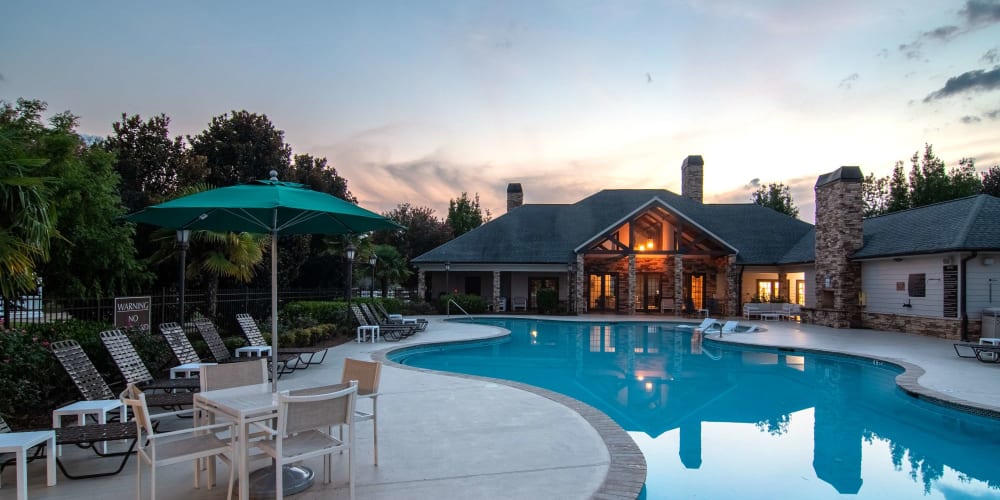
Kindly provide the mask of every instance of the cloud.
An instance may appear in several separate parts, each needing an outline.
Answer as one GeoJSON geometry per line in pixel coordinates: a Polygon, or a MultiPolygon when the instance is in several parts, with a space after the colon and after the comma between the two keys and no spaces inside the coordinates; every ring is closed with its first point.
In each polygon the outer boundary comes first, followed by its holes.
{"type": "Polygon", "coordinates": [[[992,48],[985,53],[979,60],[988,64],[996,64],[1000,59],[1000,53],[997,48],[992,48]]]}
{"type": "Polygon", "coordinates": [[[746,189],[753,189],[753,190],[757,189],[760,185],[760,180],[759,178],[755,178],[751,180],[743,187],[746,189]]]}
{"type": "Polygon", "coordinates": [[[959,12],[969,25],[976,26],[1000,22],[1000,3],[996,0],[968,0],[965,5],[959,12]]]}
{"type": "Polygon", "coordinates": [[[983,116],[992,120],[1000,119],[1000,109],[995,109],[997,110],[994,110],[983,113],[983,116]]]}
{"type": "MultiPolygon", "coordinates": [[[[1000,22],[1000,0],[967,0],[965,4],[958,12],[961,23],[957,26],[952,24],[944,25],[922,33],[912,42],[900,44],[897,49],[908,59],[919,59],[922,55],[923,42],[930,41],[948,42],[961,35],[985,26],[1000,22]]],[[[987,61],[991,63],[996,61],[987,61]]]]}
{"type": "Polygon", "coordinates": [[[981,122],[982,120],[981,118],[976,116],[967,115],[960,118],[961,122],[965,124],[973,124],[981,122]]]}
{"type": "Polygon", "coordinates": [[[883,48],[877,52],[876,57],[880,58],[881,59],[888,59],[889,53],[888,49],[883,48]]]}
{"type": "Polygon", "coordinates": [[[963,93],[972,92],[980,92],[1000,89],[1000,66],[988,71],[982,70],[975,70],[966,72],[958,76],[954,77],[948,79],[943,87],[924,98],[925,103],[963,93]]]}
{"type": "Polygon", "coordinates": [[[844,88],[842,89],[850,90],[853,86],[859,79],[859,73],[853,73],[845,78],[838,84],[838,88],[844,88]]]}

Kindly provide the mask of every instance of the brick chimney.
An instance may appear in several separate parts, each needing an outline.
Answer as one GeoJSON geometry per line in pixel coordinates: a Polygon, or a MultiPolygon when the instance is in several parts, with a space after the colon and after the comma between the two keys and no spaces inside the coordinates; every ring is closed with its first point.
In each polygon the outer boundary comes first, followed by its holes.
{"type": "Polygon", "coordinates": [[[682,162],[682,196],[687,197],[700,203],[703,202],[703,188],[704,166],[703,158],[699,155],[690,155],[682,162]]]}
{"type": "Polygon", "coordinates": [[[832,172],[819,177],[815,186],[815,272],[816,308],[814,321],[819,324],[836,328],[860,327],[861,314],[859,299],[861,288],[861,268],[859,263],[849,261],[849,257],[863,245],[863,231],[862,172],[858,166],[843,166],[832,172]]]}
{"type": "Polygon", "coordinates": [[[523,205],[523,193],[521,183],[509,183],[507,189],[507,212],[523,205]]]}

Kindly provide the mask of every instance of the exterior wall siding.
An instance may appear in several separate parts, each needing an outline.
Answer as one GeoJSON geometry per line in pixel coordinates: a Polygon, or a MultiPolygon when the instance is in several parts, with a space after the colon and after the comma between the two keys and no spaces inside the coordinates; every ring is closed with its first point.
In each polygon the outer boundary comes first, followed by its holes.
{"type": "Polygon", "coordinates": [[[967,262],[967,279],[966,292],[968,296],[967,311],[970,319],[981,319],[983,309],[990,307],[995,308],[1000,307],[1000,254],[981,254],[967,262]],[[993,259],[992,264],[986,265],[983,259],[993,259]]]}
{"type": "Polygon", "coordinates": [[[889,314],[935,318],[944,318],[943,301],[944,297],[943,270],[942,256],[924,256],[922,257],[907,257],[898,262],[891,259],[864,262],[862,266],[862,280],[867,303],[864,309],[866,313],[889,314]],[[909,279],[910,274],[925,274],[925,297],[909,297],[909,279]]]}

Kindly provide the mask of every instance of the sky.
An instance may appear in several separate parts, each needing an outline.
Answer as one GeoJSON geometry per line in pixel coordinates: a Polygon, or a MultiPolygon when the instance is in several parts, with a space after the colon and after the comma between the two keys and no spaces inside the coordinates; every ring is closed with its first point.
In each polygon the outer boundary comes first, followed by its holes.
{"type": "Polygon", "coordinates": [[[169,2],[5,0],[0,38],[0,100],[22,98],[46,100],[51,114],[68,110],[81,117],[79,132],[104,137],[125,112],[147,118],[162,113],[171,119],[170,135],[195,136],[215,117],[237,109],[266,114],[296,153],[328,158],[364,208],[382,212],[405,202],[431,208],[444,219],[449,201],[467,191],[496,217],[506,212],[506,184],[522,183],[525,203],[571,203],[605,188],[663,188],[680,193],[680,164],[690,154],[705,158],[705,202],[746,203],[758,183],[788,184],[802,220],[814,220],[813,189],[817,176],[849,164],[882,178],[929,142],[950,169],[963,157],[975,158],[980,171],[1000,163],[1000,0],[933,1],[919,0],[761,0],[596,1],[582,0],[430,1],[173,1],[169,2]]]}

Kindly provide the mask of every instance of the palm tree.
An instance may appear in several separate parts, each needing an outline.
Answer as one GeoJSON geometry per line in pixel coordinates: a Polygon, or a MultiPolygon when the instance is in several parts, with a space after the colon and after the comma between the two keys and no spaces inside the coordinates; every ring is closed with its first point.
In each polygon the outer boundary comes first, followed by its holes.
{"type": "Polygon", "coordinates": [[[48,195],[48,187],[54,180],[50,178],[32,176],[34,169],[46,164],[47,160],[28,158],[16,139],[12,129],[4,127],[0,129],[0,296],[4,306],[4,324],[10,324],[10,299],[36,289],[35,270],[37,265],[49,259],[50,239],[58,236],[54,220],[50,215],[51,206],[48,195]]]}
{"type": "Polygon", "coordinates": [[[397,284],[403,282],[410,277],[413,273],[407,264],[406,260],[398,250],[394,246],[385,244],[374,245],[374,253],[378,258],[375,275],[381,282],[382,297],[386,297],[388,290],[390,284],[397,284]]]}

